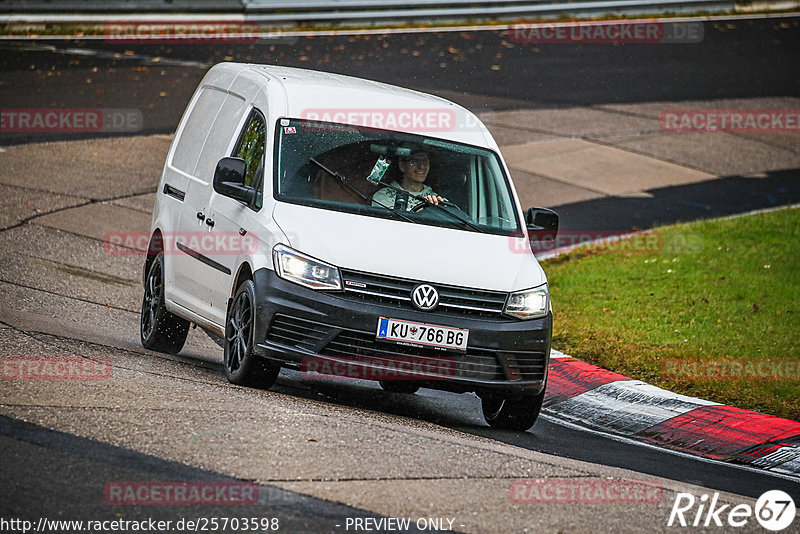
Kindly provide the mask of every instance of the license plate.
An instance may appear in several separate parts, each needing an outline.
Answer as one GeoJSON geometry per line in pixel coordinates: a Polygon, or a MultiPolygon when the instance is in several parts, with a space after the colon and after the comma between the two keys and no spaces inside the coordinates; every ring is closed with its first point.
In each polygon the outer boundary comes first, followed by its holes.
{"type": "Polygon", "coordinates": [[[446,349],[466,351],[467,345],[469,330],[434,325],[422,323],[379,317],[378,326],[376,337],[380,339],[404,343],[429,346],[446,349]]]}

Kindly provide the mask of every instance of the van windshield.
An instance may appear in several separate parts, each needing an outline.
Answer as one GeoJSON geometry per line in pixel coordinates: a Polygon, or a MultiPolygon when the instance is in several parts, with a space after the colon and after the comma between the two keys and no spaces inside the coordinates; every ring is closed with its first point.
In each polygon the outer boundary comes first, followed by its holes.
{"type": "Polygon", "coordinates": [[[400,132],[324,122],[281,118],[276,125],[275,162],[275,196],[277,200],[374,217],[391,218],[413,223],[508,235],[519,233],[520,225],[507,178],[497,155],[489,150],[445,140],[400,132]],[[434,198],[439,205],[433,205],[424,198],[434,198]]]}

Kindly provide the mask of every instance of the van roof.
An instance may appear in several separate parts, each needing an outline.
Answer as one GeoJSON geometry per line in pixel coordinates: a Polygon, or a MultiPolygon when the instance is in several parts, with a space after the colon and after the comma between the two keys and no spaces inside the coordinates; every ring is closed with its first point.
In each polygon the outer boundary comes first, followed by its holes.
{"type": "MultiPolygon", "coordinates": [[[[380,82],[349,76],[299,68],[257,64],[223,63],[212,68],[225,71],[234,76],[254,74],[263,79],[278,81],[283,88],[286,108],[283,112],[286,117],[324,120],[325,111],[332,117],[335,112],[392,111],[410,110],[419,111],[433,110],[447,114],[447,121],[453,120],[452,127],[422,126],[418,122],[407,127],[399,126],[385,128],[455,140],[475,145],[496,148],[496,145],[483,124],[468,110],[444,98],[380,82]],[[317,117],[309,116],[310,111],[316,113],[317,117]]],[[[347,120],[340,112],[334,122],[364,124],[347,120]]],[[[381,125],[368,124],[377,127],[381,125]]]]}

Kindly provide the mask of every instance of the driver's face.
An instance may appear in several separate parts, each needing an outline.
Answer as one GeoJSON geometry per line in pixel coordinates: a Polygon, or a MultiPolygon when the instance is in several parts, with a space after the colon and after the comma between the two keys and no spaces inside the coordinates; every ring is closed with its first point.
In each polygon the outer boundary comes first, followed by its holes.
{"type": "Polygon", "coordinates": [[[417,153],[400,161],[399,166],[404,175],[405,178],[421,183],[425,181],[430,167],[428,155],[424,153],[417,153]]]}

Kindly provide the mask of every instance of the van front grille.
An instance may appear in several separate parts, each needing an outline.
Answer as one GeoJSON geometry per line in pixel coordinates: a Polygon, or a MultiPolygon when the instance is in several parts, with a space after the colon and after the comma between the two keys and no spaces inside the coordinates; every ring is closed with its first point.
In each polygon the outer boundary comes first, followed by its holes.
{"type": "MultiPolygon", "coordinates": [[[[411,301],[411,291],[419,284],[423,282],[342,269],[343,284],[346,298],[357,300],[379,302],[393,305],[400,308],[413,308],[411,301]]],[[[451,315],[472,315],[485,318],[511,320],[501,316],[508,293],[474,289],[431,283],[439,292],[440,300],[435,313],[451,315]]]]}

